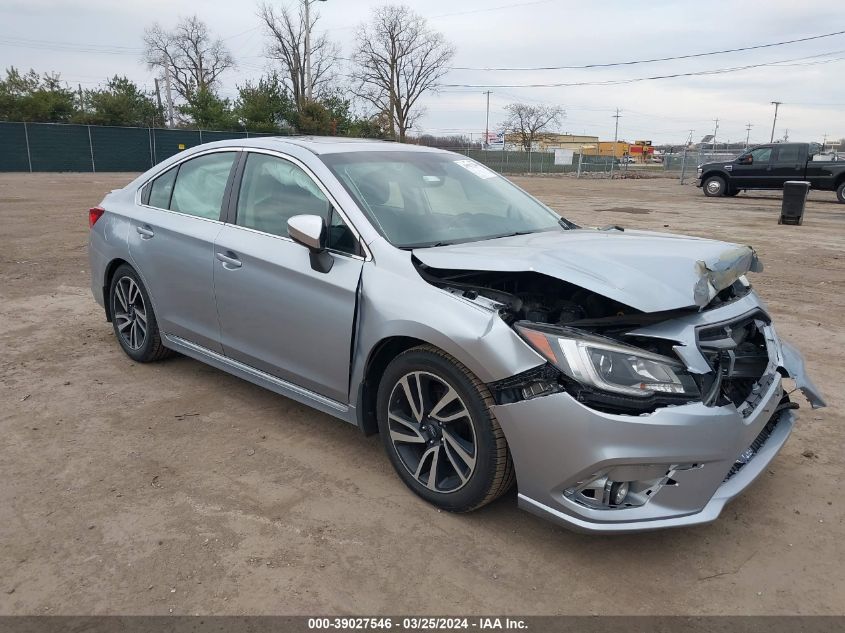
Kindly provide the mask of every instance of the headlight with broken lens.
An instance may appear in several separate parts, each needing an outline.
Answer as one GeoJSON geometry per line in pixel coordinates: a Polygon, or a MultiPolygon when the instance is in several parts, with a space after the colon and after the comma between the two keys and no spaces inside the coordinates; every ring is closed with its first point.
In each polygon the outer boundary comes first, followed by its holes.
{"type": "Polygon", "coordinates": [[[517,323],[516,329],[531,346],[569,377],[578,382],[604,391],[638,397],[661,395],[696,397],[700,395],[699,389],[691,374],[677,360],[634,347],[627,346],[605,338],[591,335],[569,328],[543,330],[517,323]]]}

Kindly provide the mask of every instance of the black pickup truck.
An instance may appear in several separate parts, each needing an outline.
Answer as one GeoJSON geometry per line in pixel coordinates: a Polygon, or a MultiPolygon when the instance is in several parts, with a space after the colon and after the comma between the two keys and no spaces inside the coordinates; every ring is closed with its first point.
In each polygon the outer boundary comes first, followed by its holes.
{"type": "Polygon", "coordinates": [[[731,161],[725,161],[702,164],[698,168],[698,185],[707,197],[733,196],[744,190],[763,189],[782,189],[785,181],[798,180],[809,182],[812,189],[836,192],[839,202],[845,203],[845,161],[824,160],[820,154],[820,145],[816,143],[777,143],[755,147],[731,161]]]}

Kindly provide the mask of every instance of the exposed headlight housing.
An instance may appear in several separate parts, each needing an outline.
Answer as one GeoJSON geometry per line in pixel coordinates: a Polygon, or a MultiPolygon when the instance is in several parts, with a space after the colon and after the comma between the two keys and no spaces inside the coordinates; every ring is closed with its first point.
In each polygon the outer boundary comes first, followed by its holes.
{"type": "Polygon", "coordinates": [[[674,359],[571,328],[541,328],[535,324],[519,323],[515,327],[518,332],[535,350],[546,358],[564,374],[576,382],[603,391],[638,398],[645,398],[656,395],[692,398],[700,396],[700,390],[694,378],[681,363],[674,359]]]}

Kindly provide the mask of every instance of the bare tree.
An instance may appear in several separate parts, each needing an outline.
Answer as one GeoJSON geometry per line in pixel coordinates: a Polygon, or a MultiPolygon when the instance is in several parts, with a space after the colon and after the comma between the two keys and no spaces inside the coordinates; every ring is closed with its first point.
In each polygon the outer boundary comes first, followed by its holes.
{"type": "Polygon", "coordinates": [[[520,143],[525,151],[530,151],[536,138],[551,127],[559,124],[565,113],[562,107],[549,105],[531,105],[520,103],[513,103],[504,107],[508,114],[508,118],[503,124],[506,131],[512,131],[518,135],[520,143]]]}
{"type": "MultiPolygon", "coordinates": [[[[308,27],[306,23],[305,0],[300,0],[298,12],[296,14],[287,7],[277,9],[267,1],[259,6],[258,15],[262,23],[269,42],[266,53],[268,57],[278,62],[282,68],[283,81],[292,94],[299,111],[304,106],[308,92],[305,49],[306,33],[308,27]]],[[[335,77],[334,71],[339,53],[337,46],[324,35],[314,38],[313,33],[314,26],[320,17],[316,11],[310,11],[311,41],[311,83],[312,93],[320,98],[328,93],[335,77]]]]}
{"type": "Polygon", "coordinates": [[[166,30],[160,24],[155,23],[145,31],[144,40],[145,46],[144,59],[150,68],[159,68],[168,73],[174,84],[174,89],[186,101],[195,93],[201,91],[212,91],[222,73],[236,64],[221,38],[214,39],[209,32],[207,25],[196,16],[181,18],[174,30],[166,30]]]}
{"type": "Polygon", "coordinates": [[[420,97],[428,90],[436,89],[438,82],[448,70],[448,65],[454,55],[454,49],[440,33],[429,30],[425,19],[403,5],[387,5],[374,9],[370,22],[358,27],[356,49],[353,55],[353,76],[355,94],[375,107],[378,112],[390,113],[391,134],[401,142],[423,111],[415,107],[420,97]]]}

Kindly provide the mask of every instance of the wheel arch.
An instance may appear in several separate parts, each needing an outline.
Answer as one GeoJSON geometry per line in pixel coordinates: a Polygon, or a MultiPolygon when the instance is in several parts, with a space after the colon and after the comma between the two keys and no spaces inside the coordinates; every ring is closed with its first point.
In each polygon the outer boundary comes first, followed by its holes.
{"type": "Polygon", "coordinates": [[[725,182],[726,186],[730,186],[730,178],[725,172],[717,170],[711,170],[701,175],[701,180],[702,186],[707,179],[713,177],[719,177],[725,182]]]}
{"type": "Polygon", "coordinates": [[[126,265],[134,268],[130,262],[121,258],[113,258],[106,267],[103,280],[103,303],[108,323],[112,321],[111,305],[109,294],[112,279],[116,270],[122,265],[126,265]]]}
{"type": "Polygon", "coordinates": [[[381,379],[388,365],[396,356],[409,349],[422,345],[431,344],[419,338],[398,335],[384,338],[374,345],[367,358],[362,379],[359,385],[356,411],[359,428],[368,436],[378,434],[378,424],[376,416],[376,403],[378,390],[381,379]]]}

